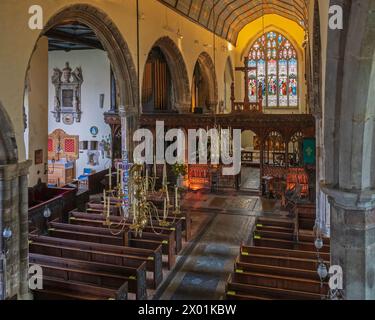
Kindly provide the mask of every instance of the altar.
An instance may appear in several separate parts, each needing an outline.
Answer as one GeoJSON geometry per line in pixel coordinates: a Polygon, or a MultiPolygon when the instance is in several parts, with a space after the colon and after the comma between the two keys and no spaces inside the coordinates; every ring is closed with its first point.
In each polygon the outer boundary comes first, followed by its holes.
{"type": "Polygon", "coordinates": [[[52,186],[61,187],[73,182],[76,176],[76,161],[79,157],[78,146],[79,140],[78,136],[68,135],[62,129],[57,129],[48,136],[48,185],[52,186]]]}

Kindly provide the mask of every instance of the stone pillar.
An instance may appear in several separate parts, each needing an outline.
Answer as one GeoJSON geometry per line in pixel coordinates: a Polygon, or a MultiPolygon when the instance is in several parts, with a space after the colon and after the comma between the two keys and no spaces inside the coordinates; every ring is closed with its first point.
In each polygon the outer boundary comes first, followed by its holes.
{"type": "Polygon", "coordinates": [[[28,227],[27,178],[27,171],[31,162],[27,161],[22,163],[6,165],[0,166],[0,238],[0,254],[2,257],[2,268],[0,268],[0,300],[17,296],[21,296],[26,297],[28,293],[28,285],[27,281],[28,267],[28,227]],[[3,229],[9,228],[12,232],[12,237],[8,240],[3,239],[3,229]]]}
{"type": "Polygon", "coordinates": [[[342,267],[343,271],[343,276],[344,294],[346,299],[362,300],[366,299],[371,300],[375,299],[375,194],[363,192],[354,193],[341,191],[328,188],[324,188],[324,192],[328,194],[331,210],[331,265],[338,265],[342,267]]]}

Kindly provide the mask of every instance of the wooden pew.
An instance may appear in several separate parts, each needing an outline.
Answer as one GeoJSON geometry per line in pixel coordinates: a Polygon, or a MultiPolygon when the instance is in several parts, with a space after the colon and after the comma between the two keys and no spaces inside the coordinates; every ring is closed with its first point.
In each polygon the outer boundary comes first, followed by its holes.
{"type": "MultiPolygon", "coordinates": [[[[316,259],[317,255],[316,251],[291,250],[282,248],[263,247],[259,246],[253,246],[241,245],[241,254],[244,255],[257,254],[266,253],[270,255],[285,257],[303,258],[310,259],[316,259]]],[[[328,253],[320,252],[320,257],[326,261],[330,261],[330,254],[328,253]]]]}
{"type": "MultiPolygon", "coordinates": [[[[175,253],[177,254],[181,251],[182,247],[182,220],[176,219],[170,227],[162,227],[154,224],[152,228],[150,224],[143,230],[147,232],[153,232],[154,229],[158,234],[159,233],[167,234],[174,231],[175,241],[175,253]]],[[[86,225],[87,226],[102,227],[105,219],[102,214],[84,213],[74,211],[70,212],[70,217],[69,222],[72,224],[86,225]]],[[[121,217],[111,216],[110,217],[111,222],[116,223],[121,222],[121,217]]],[[[133,223],[129,222],[124,223],[129,227],[133,223]]]]}
{"type": "Polygon", "coordinates": [[[289,290],[295,291],[303,293],[311,293],[319,295],[325,295],[328,291],[328,287],[326,283],[321,287],[320,281],[304,279],[299,278],[268,274],[253,272],[236,272],[232,274],[232,279],[234,283],[238,283],[252,285],[260,287],[268,287],[280,289],[289,290]]]}
{"type": "Polygon", "coordinates": [[[231,274],[228,279],[226,287],[226,298],[229,300],[273,300],[277,299],[286,300],[318,300],[322,299],[322,295],[314,293],[292,290],[272,287],[260,286],[249,284],[241,283],[242,279],[239,279],[238,274],[231,274]]]}
{"type": "MultiPolygon", "coordinates": [[[[317,254],[313,252],[309,252],[293,250],[278,249],[263,247],[257,247],[241,246],[241,253],[238,258],[239,263],[240,262],[258,264],[269,266],[276,266],[280,267],[301,269],[310,270],[316,272],[318,265],[317,254]]],[[[320,254],[320,256],[328,265],[329,259],[329,254],[320,254]]]]}
{"type": "Polygon", "coordinates": [[[29,235],[30,243],[29,241],[30,251],[37,250],[38,246],[36,245],[47,245],[52,246],[51,252],[56,252],[53,247],[58,247],[76,249],[91,252],[91,257],[92,261],[102,262],[121,265],[123,259],[128,257],[134,259],[139,259],[146,262],[146,269],[154,273],[153,284],[154,288],[157,288],[163,280],[162,267],[162,251],[161,244],[151,249],[145,249],[130,247],[109,245],[97,243],[71,240],[67,239],[44,236],[29,235]]]}
{"type": "Polygon", "coordinates": [[[124,246],[128,246],[128,236],[126,232],[124,232],[118,235],[112,235],[108,229],[91,227],[85,227],[68,224],[54,222],[49,223],[48,235],[59,238],[64,238],[74,240],[93,242],[98,242],[98,243],[115,245],[124,246]]]}
{"type": "Polygon", "coordinates": [[[168,269],[171,269],[175,263],[175,250],[174,231],[166,234],[156,234],[153,232],[144,230],[142,233],[142,238],[137,237],[135,233],[128,229],[121,231],[119,235],[112,235],[111,231],[106,227],[95,227],[80,225],[50,222],[49,235],[57,237],[83,241],[96,242],[115,245],[134,246],[136,247],[149,249],[151,244],[152,248],[162,243],[162,253],[168,256],[168,269]]]}
{"type": "MultiPolygon", "coordinates": [[[[29,252],[39,254],[79,260],[103,263],[109,264],[117,266],[122,266],[136,268],[140,266],[144,263],[146,263],[146,270],[149,270],[149,265],[147,260],[141,257],[110,253],[103,252],[90,250],[84,250],[81,248],[74,248],[65,246],[34,242],[30,241],[29,248],[29,252]]],[[[153,279],[151,287],[155,289],[157,288],[156,275],[152,269],[153,279]]]]}
{"type": "Polygon", "coordinates": [[[250,263],[241,261],[237,258],[234,268],[235,272],[246,272],[257,273],[268,274],[286,277],[291,277],[295,278],[308,279],[320,281],[319,277],[316,270],[310,270],[298,268],[282,267],[271,265],[266,265],[250,263]]]}
{"type": "MultiPolygon", "coordinates": [[[[170,230],[170,228],[157,229],[163,232],[160,234],[155,234],[151,227],[146,227],[142,233],[142,238],[136,237],[134,232],[128,232],[128,242],[129,246],[135,246],[141,248],[149,248],[148,246],[151,241],[151,245],[155,246],[155,244],[162,244],[162,253],[168,256],[168,261],[167,265],[169,270],[174,266],[176,257],[175,230],[170,230]]],[[[96,220],[103,225],[104,219],[103,215],[99,215],[83,213],[71,212],[71,216],[70,220],[73,224],[75,220],[79,218],[83,218],[87,220],[91,223],[90,220],[94,221],[96,220]]],[[[111,222],[118,222],[119,217],[110,216],[111,222]]],[[[128,228],[130,225],[128,223],[128,228]]]]}
{"type": "Polygon", "coordinates": [[[37,289],[33,290],[33,296],[35,300],[113,300],[128,300],[128,284],[126,281],[116,292],[116,290],[105,288],[70,280],[63,280],[46,276],[43,276],[43,289],[37,289]]]}
{"type": "Polygon", "coordinates": [[[85,283],[89,283],[107,288],[117,289],[122,287],[125,282],[128,282],[129,292],[135,293],[137,301],[147,299],[146,280],[146,268],[144,262],[139,268],[133,268],[86,261],[56,257],[30,253],[29,256],[29,262],[31,263],[40,265],[43,269],[43,273],[48,276],[62,279],[63,280],[73,280],[85,283]]]}
{"type": "Polygon", "coordinates": [[[298,225],[300,229],[311,230],[314,228],[316,217],[316,208],[315,204],[297,204],[294,210],[296,216],[298,221],[298,225]]]}

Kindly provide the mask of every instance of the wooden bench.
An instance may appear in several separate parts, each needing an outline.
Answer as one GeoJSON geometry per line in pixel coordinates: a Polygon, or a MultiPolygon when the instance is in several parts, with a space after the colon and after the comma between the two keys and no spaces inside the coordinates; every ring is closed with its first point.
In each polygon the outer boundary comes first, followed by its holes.
{"type": "MultiPolygon", "coordinates": [[[[154,224],[152,228],[150,224],[143,230],[146,232],[153,232],[154,230],[158,233],[166,234],[173,233],[175,240],[175,253],[177,254],[181,251],[182,247],[182,220],[176,219],[172,225],[168,227],[164,227],[160,226],[154,224]]],[[[105,219],[103,215],[99,214],[89,213],[84,213],[73,211],[70,214],[69,222],[72,224],[76,224],[81,225],[99,227],[103,227],[105,219]]],[[[122,218],[114,216],[110,216],[110,220],[114,225],[117,223],[122,222],[122,218]]],[[[129,227],[133,224],[130,222],[125,222],[125,226],[129,227]]]]}
{"type": "MultiPolygon", "coordinates": [[[[169,270],[174,266],[176,257],[175,258],[176,253],[175,236],[175,230],[171,230],[165,227],[161,234],[155,234],[151,228],[148,227],[143,230],[142,234],[142,238],[137,237],[134,232],[128,230],[127,228],[128,234],[128,245],[137,247],[141,248],[145,248],[150,249],[149,245],[154,246],[162,243],[162,251],[168,258],[167,262],[167,266],[169,270]]],[[[71,212],[73,219],[70,219],[71,223],[78,218],[86,218],[93,221],[98,220],[102,225],[104,221],[104,217],[102,215],[98,215],[83,213],[71,212]]],[[[87,226],[77,225],[70,224],[73,226],[81,227],[81,230],[86,230],[83,228],[90,228],[87,226]]],[[[113,215],[110,220],[116,223],[117,221],[113,215]]],[[[107,226],[105,229],[109,230],[107,226]]],[[[95,227],[89,227],[94,229],[95,227]]],[[[87,230],[90,232],[90,229],[87,230]]]]}
{"type": "MultiPolygon", "coordinates": [[[[29,245],[31,251],[37,248],[40,248],[42,244],[52,246],[52,252],[56,252],[53,247],[75,248],[76,249],[91,252],[91,257],[92,261],[102,262],[121,265],[123,259],[129,257],[133,259],[139,259],[146,262],[146,270],[153,272],[153,285],[156,289],[161,283],[163,278],[162,269],[162,252],[161,245],[148,249],[120,246],[109,245],[97,243],[71,240],[67,239],[44,236],[29,235],[30,242],[29,245]]],[[[43,251],[48,249],[39,249],[43,251]]]]}
{"type": "Polygon", "coordinates": [[[304,293],[312,293],[320,295],[325,295],[328,291],[328,287],[325,283],[322,287],[320,281],[310,280],[293,277],[282,276],[276,275],[267,274],[256,272],[236,272],[232,274],[232,278],[233,282],[263,287],[268,287],[296,291],[304,293]]]}
{"type": "Polygon", "coordinates": [[[86,261],[56,257],[30,253],[29,256],[29,262],[32,264],[37,264],[42,267],[44,275],[65,280],[72,280],[96,285],[102,287],[116,289],[121,288],[125,282],[128,282],[128,286],[129,292],[135,293],[137,301],[147,299],[146,280],[146,267],[144,263],[137,268],[133,268],[86,261]]]}
{"type": "Polygon", "coordinates": [[[250,284],[245,284],[238,281],[243,281],[236,275],[238,274],[233,275],[231,274],[227,280],[226,291],[226,298],[229,300],[273,300],[277,299],[286,300],[318,300],[322,299],[322,295],[314,293],[278,288],[254,285],[250,284]]]}
{"type": "Polygon", "coordinates": [[[113,300],[128,300],[128,284],[126,281],[116,292],[116,290],[105,288],[70,280],[64,280],[43,276],[43,289],[37,289],[33,290],[33,296],[35,300],[113,300]]]}
{"type": "Polygon", "coordinates": [[[103,226],[102,228],[89,226],[50,222],[49,235],[55,237],[76,240],[93,242],[97,242],[105,244],[118,245],[150,249],[154,248],[161,244],[162,246],[162,253],[167,255],[167,266],[169,270],[174,266],[176,258],[175,255],[175,250],[174,233],[162,234],[155,234],[154,232],[145,230],[142,233],[142,238],[138,238],[135,233],[126,229],[118,235],[112,235],[110,230],[106,227],[103,226]]]}
{"type": "MultiPolygon", "coordinates": [[[[119,254],[109,253],[91,250],[85,250],[81,248],[74,248],[67,246],[55,245],[51,244],[41,243],[30,241],[29,246],[29,251],[32,253],[41,254],[50,256],[54,256],[73,259],[109,264],[117,266],[122,266],[136,268],[140,267],[144,263],[146,263],[146,270],[149,271],[149,266],[148,262],[149,260],[142,257],[119,254]]],[[[151,270],[153,276],[151,286],[152,288],[156,289],[158,284],[156,275],[154,270],[151,270]]]]}

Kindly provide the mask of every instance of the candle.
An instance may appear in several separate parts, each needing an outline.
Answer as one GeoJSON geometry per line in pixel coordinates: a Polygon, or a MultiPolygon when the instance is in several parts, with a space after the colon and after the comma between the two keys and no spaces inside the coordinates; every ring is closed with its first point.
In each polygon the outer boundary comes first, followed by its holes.
{"type": "Polygon", "coordinates": [[[111,162],[109,169],[109,190],[112,190],[112,164],[111,162]]]}
{"type": "Polygon", "coordinates": [[[145,183],[145,187],[147,193],[148,190],[148,169],[146,164],[146,168],[145,183]]]}
{"type": "Polygon", "coordinates": [[[116,171],[117,175],[117,186],[121,185],[120,184],[120,170],[118,166],[117,169],[117,173],[116,171]]]}
{"type": "Polygon", "coordinates": [[[110,215],[110,197],[108,197],[108,201],[107,214],[108,219],[110,215]]]}
{"type": "Polygon", "coordinates": [[[178,188],[179,187],[175,186],[175,207],[176,211],[178,207],[178,188]]]}
{"type": "Polygon", "coordinates": [[[123,169],[119,169],[119,170],[121,173],[121,180],[120,184],[121,190],[124,190],[124,187],[123,189],[124,185],[124,178],[123,180],[124,170],[123,169]]]}
{"type": "Polygon", "coordinates": [[[153,163],[154,168],[153,171],[155,179],[157,175],[157,173],[156,169],[157,171],[156,164],[156,158],[154,155],[154,165],[153,163]]]}
{"type": "Polygon", "coordinates": [[[169,195],[168,188],[168,187],[166,187],[166,199],[168,206],[170,203],[169,195]]]}
{"type": "Polygon", "coordinates": [[[163,171],[163,178],[162,182],[164,187],[166,187],[167,183],[167,172],[166,167],[166,163],[164,160],[163,171]]]}
{"type": "Polygon", "coordinates": [[[164,220],[166,217],[166,198],[164,198],[164,202],[163,215],[164,220]]]}

